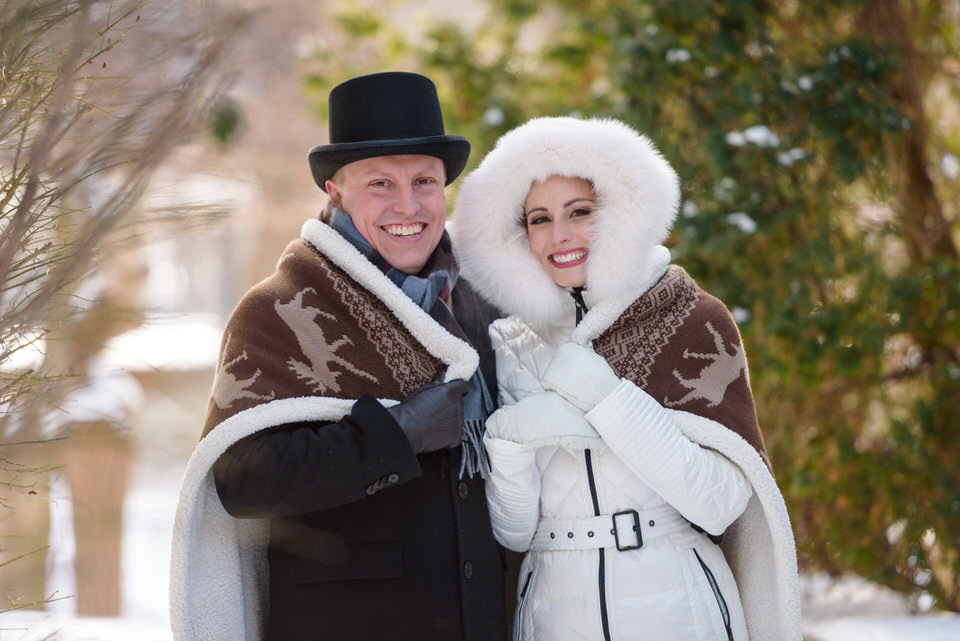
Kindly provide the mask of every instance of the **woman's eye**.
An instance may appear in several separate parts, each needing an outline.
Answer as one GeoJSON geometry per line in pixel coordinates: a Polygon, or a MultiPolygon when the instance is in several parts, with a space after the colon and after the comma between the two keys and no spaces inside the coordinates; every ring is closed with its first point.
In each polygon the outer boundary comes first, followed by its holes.
{"type": "Polygon", "coordinates": [[[549,217],[542,215],[538,215],[532,217],[528,219],[528,225],[532,226],[533,225],[537,225],[549,222],[549,217]]]}
{"type": "Polygon", "coordinates": [[[571,216],[575,217],[586,216],[592,214],[593,209],[583,208],[577,208],[571,212],[571,216]]]}

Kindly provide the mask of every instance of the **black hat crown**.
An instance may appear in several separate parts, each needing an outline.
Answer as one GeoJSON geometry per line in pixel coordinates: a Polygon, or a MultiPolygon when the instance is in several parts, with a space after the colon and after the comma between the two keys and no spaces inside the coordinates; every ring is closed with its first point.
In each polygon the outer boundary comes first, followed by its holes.
{"type": "Polygon", "coordinates": [[[314,180],[326,192],[325,182],[346,164],[371,157],[405,154],[429,155],[442,159],[446,170],[446,184],[450,184],[464,169],[470,152],[470,142],[462,136],[445,134],[441,109],[434,83],[426,76],[405,72],[384,72],[354,78],[334,87],[329,96],[329,144],[312,147],[309,153],[309,161],[314,180]]]}

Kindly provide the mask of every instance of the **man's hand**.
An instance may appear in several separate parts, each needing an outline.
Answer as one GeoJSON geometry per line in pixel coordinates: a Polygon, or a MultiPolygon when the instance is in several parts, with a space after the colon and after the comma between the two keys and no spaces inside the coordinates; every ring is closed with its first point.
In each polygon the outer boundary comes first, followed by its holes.
{"type": "Polygon", "coordinates": [[[462,379],[456,379],[448,383],[432,382],[420,387],[398,404],[386,409],[403,430],[416,454],[454,447],[460,445],[463,426],[463,400],[469,388],[468,383],[462,379]]]}
{"type": "Polygon", "coordinates": [[[587,413],[614,390],[620,380],[603,357],[597,354],[589,347],[573,342],[566,342],[556,351],[540,382],[543,388],[557,392],[572,404],[587,413]]]}

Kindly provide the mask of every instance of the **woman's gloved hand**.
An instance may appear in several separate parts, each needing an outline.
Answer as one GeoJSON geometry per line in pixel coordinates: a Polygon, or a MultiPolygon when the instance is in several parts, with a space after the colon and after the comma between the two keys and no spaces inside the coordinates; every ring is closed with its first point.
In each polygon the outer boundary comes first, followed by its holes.
{"type": "Polygon", "coordinates": [[[584,417],[584,413],[553,392],[547,391],[533,394],[522,399],[514,405],[504,406],[495,412],[487,421],[487,434],[493,437],[537,447],[555,445],[576,449],[584,449],[597,446],[601,440],[599,435],[593,427],[584,417]]]}
{"type": "Polygon", "coordinates": [[[584,412],[588,412],[614,390],[620,380],[604,358],[594,352],[592,348],[573,342],[566,342],[556,351],[541,380],[544,389],[552,390],[564,397],[567,401],[584,412]]]}
{"type": "Polygon", "coordinates": [[[460,378],[446,383],[432,382],[419,388],[398,404],[387,409],[409,440],[415,454],[457,447],[461,442],[464,421],[463,412],[463,400],[469,388],[468,382],[460,378]]]}

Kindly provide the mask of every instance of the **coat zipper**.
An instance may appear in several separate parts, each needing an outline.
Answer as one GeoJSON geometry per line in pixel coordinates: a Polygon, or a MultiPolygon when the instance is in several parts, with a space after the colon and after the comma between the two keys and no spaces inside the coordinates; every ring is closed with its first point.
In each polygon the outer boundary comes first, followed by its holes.
{"type": "Polygon", "coordinates": [[[531,569],[527,574],[522,588],[519,593],[516,619],[514,625],[513,638],[515,641],[521,639],[523,615],[523,612],[526,600],[526,594],[529,588],[533,573],[531,569]]]}
{"type": "Polygon", "coordinates": [[[734,641],[731,625],[729,609],[723,596],[715,577],[712,572],[700,556],[695,548],[694,553],[704,572],[711,589],[718,604],[727,635],[728,641],[734,641]]]}
{"type": "MultiPolygon", "coordinates": [[[[611,641],[605,591],[605,550],[600,547],[599,552],[598,583],[599,585],[599,599],[603,636],[605,641],[611,641]]],[[[601,516],[595,478],[593,471],[591,449],[584,449],[584,455],[589,485],[595,516],[601,516]]]]}

